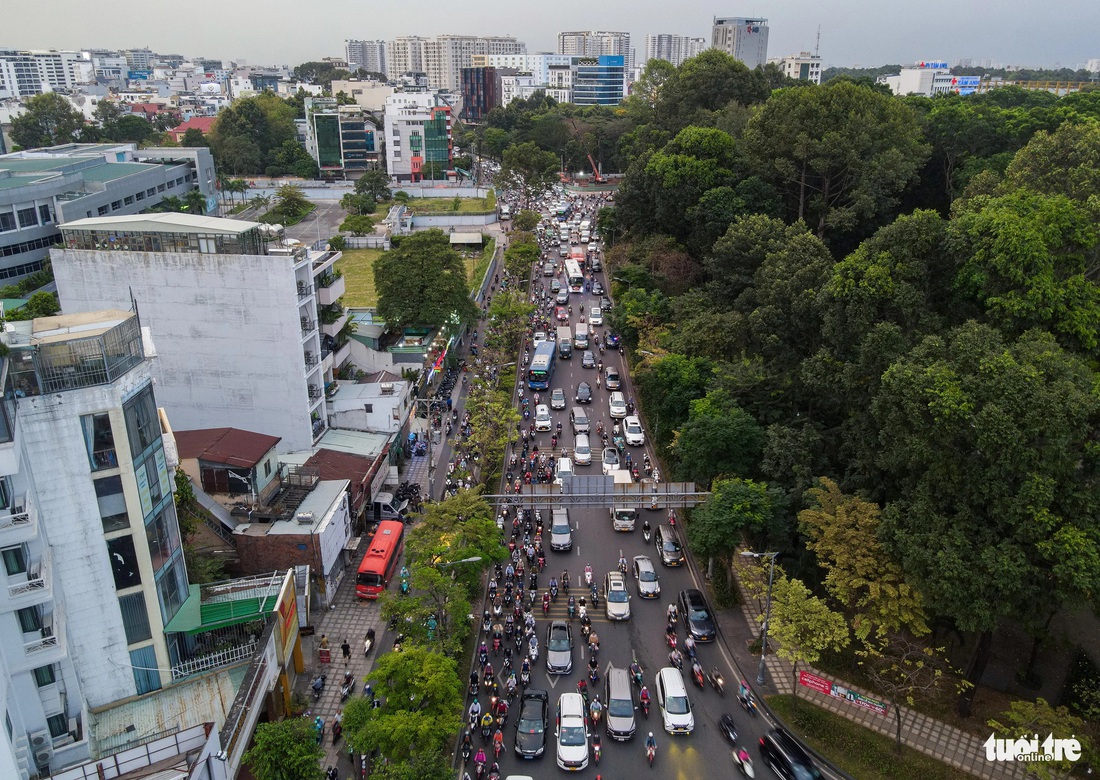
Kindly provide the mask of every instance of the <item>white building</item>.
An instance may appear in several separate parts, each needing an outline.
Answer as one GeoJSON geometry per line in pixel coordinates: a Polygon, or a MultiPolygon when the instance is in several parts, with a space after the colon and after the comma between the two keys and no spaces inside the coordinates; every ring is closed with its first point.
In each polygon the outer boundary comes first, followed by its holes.
{"type": "Polygon", "coordinates": [[[816,84],[820,84],[822,67],[820,56],[809,52],[802,52],[796,55],[792,54],[782,57],[769,59],[768,63],[775,63],[786,76],[793,79],[809,81],[816,84]]]}
{"type": "Polygon", "coordinates": [[[0,579],[0,708],[6,712],[7,729],[0,745],[0,775],[6,778],[36,777],[89,758],[90,711],[170,685],[173,667],[189,653],[184,640],[164,630],[188,596],[187,578],[172,492],[176,450],[165,418],[159,413],[139,321],[133,311],[111,310],[8,323],[1,338],[10,351],[4,359],[4,399],[0,413],[0,579]]]}
{"type": "Polygon", "coordinates": [[[334,428],[393,434],[397,433],[408,418],[412,402],[413,384],[390,375],[388,381],[347,383],[342,384],[339,393],[328,401],[330,424],[334,428]]]}
{"type": "Polygon", "coordinates": [[[417,36],[401,36],[386,42],[387,67],[386,74],[389,79],[393,80],[406,73],[424,73],[424,45],[427,39],[417,36]]]}
{"type": "Polygon", "coordinates": [[[553,67],[564,67],[568,69],[572,62],[572,56],[560,54],[547,54],[490,55],[478,55],[473,58],[472,67],[479,67],[512,68],[521,73],[529,73],[534,77],[536,85],[548,85],[550,81],[550,72],[553,67]]]}
{"type": "Polygon", "coordinates": [[[1092,58],[1087,61],[1085,69],[1093,73],[1100,73],[1100,58],[1092,58]]]}
{"type": "Polygon", "coordinates": [[[386,98],[395,93],[395,88],[383,82],[366,80],[335,80],[329,83],[331,94],[335,96],[342,92],[356,101],[359,106],[373,113],[379,113],[384,111],[386,98]]]}
{"type": "Polygon", "coordinates": [[[52,91],[68,90],[93,80],[94,66],[78,51],[38,50],[0,50],[0,99],[16,97],[28,97],[52,91]]]}
{"type": "Polygon", "coordinates": [[[591,31],[568,31],[559,33],[557,53],[567,55],[582,56],[618,55],[624,57],[627,69],[632,70],[634,66],[634,56],[629,33],[625,32],[591,31]]]}
{"type": "Polygon", "coordinates": [[[340,302],[345,280],[331,271],[339,252],[314,252],[273,242],[267,227],[253,222],[178,214],[141,214],[132,216],[83,219],[61,226],[65,248],[50,250],[62,309],[71,313],[136,303],[158,347],[156,374],[158,395],[177,428],[237,427],[278,436],[285,451],[306,450],[325,431],[324,398],[336,371],[350,354],[347,332],[341,333],[348,317],[340,302]]]}
{"type": "Polygon", "coordinates": [[[708,48],[706,38],[696,38],[672,34],[646,35],[646,50],[645,63],[653,59],[664,60],[678,66],[684,61],[697,55],[708,48]]]}
{"type": "Polygon", "coordinates": [[[400,37],[386,43],[387,63],[387,75],[392,81],[406,73],[426,73],[429,87],[457,92],[461,89],[461,72],[463,68],[475,67],[474,58],[480,56],[524,55],[527,46],[512,36],[469,36],[448,34],[427,38],[411,36],[400,37]]]}
{"type": "Polygon", "coordinates": [[[383,129],[385,137],[387,172],[399,182],[416,182],[426,179],[443,180],[452,166],[453,146],[451,132],[451,108],[430,92],[399,92],[386,99],[383,129]]]}
{"type": "Polygon", "coordinates": [[[767,51],[769,30],[767,19],[736,17],[714,17],[712,29],[711,48],[723,51],[746,64],[750,68],[762,67],[767,61],[767,51]]]}
{"type": "Polygon", "coordinates": [[[345,40],[345,46],[346,60],[351,70],[357,69],[373,73],[385,74],[387,70],[386,42],[382,40],[345,40]]]}
{"type": "Polygon", "coordinates": [[[877,78],[877,83],[886,84],[897,95],[907,95],[911,94],[927,96],[950,93],[971,94],[979,87],[981,80],[979,76],[952,76],[946,61],[923,61],[912,65],[903,67],[899,73],[882,75],[877,78]]]}

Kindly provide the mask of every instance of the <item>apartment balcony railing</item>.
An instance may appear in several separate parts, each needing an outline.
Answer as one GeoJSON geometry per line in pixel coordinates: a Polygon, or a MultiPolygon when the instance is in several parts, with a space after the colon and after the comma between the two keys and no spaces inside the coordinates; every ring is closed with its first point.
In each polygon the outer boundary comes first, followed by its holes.
{"type": "Polygon", "coordinates": [[[324,305],[330,305],[334,303],[344,295],[346,288],[344,277],[332,275],[326,278],[324,276],[325,282],[318,281],[317,299],[319,304],[324,305]]]}
{"type": "Polygon", "coordinates": [[[52,662],[54,655],[64,655],[64,647],[65,615],[62,605],[55,602],[51,611],[42,615],[41,620],[40,636],[23,643],[24,655],[28,657],[33,657],[35,662],[41,661],[41,665],[52,662]]]}
{"type": "Polygon", "coordinates": [[[324,322],[322,325],[322,332],[326,335],[336,337],[343,328],[349,317],[349,313],[345,310],[343,314],[334,322],[325,324],[324,322]]]}
{"type": "Polygon", "coordinates": [[[206,671],[243,662],[252,658],[256,651],[258,643],[254,640],[244,644],[223,649],[182,662],[172,667],[173,680],[179,680],[206,671]]]}
{"type": "Polygon", "coordinates": [[[305,298],[311,295],[313,291],[312,286],[304,282],[298,282],[297,286],[298,298],[305,298]]]}
{"type": "Polygon", "coordinates": [[[38,558],[29,563],[25,581],[8,585],[9,599],[14,600],[19,600],[29,595],[36,595],[42,593],[48,593],[51,589],[50,585],[52,566],[52,555],[48,549],[38,558]]]}
{"type": "Polygon", "coordinates": [[[0,510],[0,546],[8,546],[28,541],[36,536],[36,524],[29,509],[26,505],[25,497],[19,496],[13,502],[13,506],[6,510],[0,510]]]}
{"type": "Polygon", "coordinates": [[[302,317],[300,320],[301,329],[303,336],[308,335],[316,328],[316,324],[313,319],[306,317],[302,317]]]}

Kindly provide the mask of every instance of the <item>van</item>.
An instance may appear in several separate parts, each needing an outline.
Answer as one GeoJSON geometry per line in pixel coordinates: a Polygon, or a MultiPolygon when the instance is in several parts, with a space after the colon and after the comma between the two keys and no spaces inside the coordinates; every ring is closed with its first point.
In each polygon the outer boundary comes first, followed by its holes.
{"type": "Polygon", "coordinates": [[[583,323],[576,326],[574,341],[574,347],[577,349],[588,349],[589,345],[589,329],[587,323],[583,323]]]}
{"type": "Polygon", "coordinates": [[[380,492],[374,497],[373,506],[373,512],[376,519],[383,520],[405,520],[408,510],[409,501],[406,499],[396,500],[393,494],[388,492],[380,492]]]}
{"type": "Polygon", "coordinates": [[[637,509],[619,506],[613,506],[610,510],[611,517],[613,521],[613,530],[618,531],[630,532],[634,531],[637,517],[637,509]]]}
{"type": "Polygon", "coordinates": [[[612,667],[608,670],[605,682],[605,720],[607,733],[613,739],[620,741],[627,741],[634,735],[636,728],[634,704],[630,677],[626,669],[612,667]]]}
{"type": "Polygon", "coordinates": [[[552,510],[550,530],[550,548],[555,551],[567,551],[571,549],[572,545],[571,527],[567,510],[563,508],[556,508],[552,510]]]}
{"type": "Polygon", "coordinates": [[[507,205],[501,205],[500,210],[500,220],[507,220],[511,219],[511,208],[507,205]]]}
{"type": "Polygon", "coordinates": [[[590,442],[588,434],[582,434],[576,435],[574,447],[574,460],[576,465],[590,465],[592,461],[592,455],[590,442]]]}
{"type": "Polygon", "coordinates": [[[665,667],[658,672],[656,682],[657,703],[660,710],[665,731],[671,734],[690,734],[694,729],[694,720],[683,677],[676,667],[665,667]]]}
{"type": "Polygon", "coordinates": [[[574,406],[570,412],[570,421],[575,435],[582,433],[586,434],[590,433],[590,425],[589,420],[585,411],[582,407],[574,406]]]}
{"type": "Polygon", "coordinates": [[[561,326],[557,328],[557,340],[559,357],[563,359],[569,359],[572,353],[571,332],[569,326],[561,326]]]}
{"type": "Polygon", "coordinates": [[[555,484],[561,484],[564,479],[573,477],[573,469],[571,459],[564,457],[559,457],[556,463],[556,471],[555,484]]]}
{"type": "Polygon", "coordinates": [[[674,529],[669,524],[662,524],[657,527],[654,535],[656,550],[663,564],[670,567],[676,567],[684,565],[684,555],[674,529]]]}

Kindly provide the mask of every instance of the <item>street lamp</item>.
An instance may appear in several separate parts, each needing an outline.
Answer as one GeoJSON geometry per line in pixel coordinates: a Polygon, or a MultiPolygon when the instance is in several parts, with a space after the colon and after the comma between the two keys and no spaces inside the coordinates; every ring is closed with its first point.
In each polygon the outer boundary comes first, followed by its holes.
{"type": "Polygon", "coordinates": [[[759,686],[765,684],[765,660],[772,593],[775,558],[780,554],[776,552],[757,553],[750,550],[745,550],[740,553],[741,557],[762,558],[769,558],[769,570],[768,587],[766,601],[765,616],[761,638],[761,654],[756,682],[759,686]]]}
{"type": "Polygon", "coordinates": [[[454,561],[435,564],[437,568],[442,568],[462,564],[479,562],[483,559],[479,556],[473,556],[463,559],[454,561]]]}

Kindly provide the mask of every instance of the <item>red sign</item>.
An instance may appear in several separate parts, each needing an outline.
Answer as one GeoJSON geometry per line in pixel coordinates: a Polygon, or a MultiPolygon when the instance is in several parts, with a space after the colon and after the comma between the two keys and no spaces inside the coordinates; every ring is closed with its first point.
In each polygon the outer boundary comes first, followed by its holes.
{"type": "Polygon", "coordinates": [[[800,671],[800,685],[810,688],[826,695],[831,695],[831,685],[830,681],[817,675],[804,671],[800,671]]]}
{"type": "Polygon", "coordinates": [[[799,681],[800,685],[807,687],[818,692],[835,698],[844,700],[860,708],[867,709],[882,715],[886,715],[888,710],[887,705],[822,677],[805,671],[801,671],[799,681]]]}

